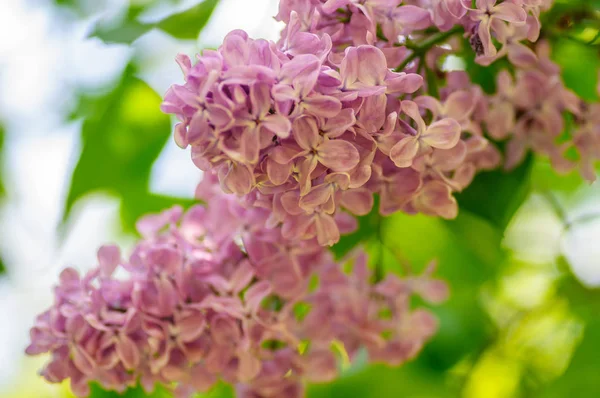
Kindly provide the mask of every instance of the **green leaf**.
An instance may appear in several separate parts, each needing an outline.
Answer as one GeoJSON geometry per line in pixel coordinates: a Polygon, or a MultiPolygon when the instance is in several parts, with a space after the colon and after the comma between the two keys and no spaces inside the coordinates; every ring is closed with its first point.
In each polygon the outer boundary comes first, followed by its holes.
{"type": "Polygon", "coordinates": [[[106,43],[113,44],[111,43],[122,44],[130,44],[138,38],[153,28],[154,24],[143,24],[134,20],[125,20],[122,24],[115,26],[100,24],[96,25],[93,31],[89,35],[89,37],[97,37],[106,43]]]}
{"type": "Polygon", "coordinates": [[[183,12],[170,16],[155,25],[160,29],[168,33],[172,36],[181,39],[196,39],[201,31],[207,23],[219,0],[204,0],[203,2],[183,12]]]}
{"type": "Polygon", "coordinates": [[[122,199],[123,218],[127,221],[126,226],[132,227],[134,217],[147,210],[160,210],[156,207],[175,201],[149,194],[149,179],[152,166],[170,136],[171,128],[169,117],[160,112],[159,107],[162,99],[146,83],[135,77],[132,68],[128,67],[119,83],[112,92],[97,100],[95,112],[83,121],[82,136],[83,146],[80,157],[73,173],[70,187],[65,204],[64,219],[68,217],[76,201],[88,193],[100,191],[108,193],[122,199]]]}
{"type": "Polygon", "coordinates": [[[563,80],[566,86],[572,90],[579,96],[585,100],[594,102],[598,100],[597,86],[598,82],[598,71],[600,67],[600,48],[591,46],[571,40],[560,38],[553,44],[552,58],[561,66],[563,80]]]}
{"type": "Polygon", "coordinates": [[[154,28],[160,29],[174,37],[180,39],[187,39],[192,40],[197,38],[200,32],[207,23],[219,0],[205,0],[195,6],[179,13],[174,14],[154,23],[143,23],[138,21],[137,17],[141,10],[138,8],[131,7],[125,19],[118,24],[102,22],[102,21],[97,24],[89,35],[89,37],[97,37],[107,43],[113,43],[130,44],[138,38],[149,31],[154,28]]]}
{"type": "Polygon", "coordinates": [[[462,192],[456,195],[460,211],[467,210],[489,221],[495,226],[503,231],[526,198],[531,188],[531,182],[530,173],[533,162],[533,158],[530,154],[520,166],[511,171],[495,170],[478,174],[471,185],[462,192]]]}

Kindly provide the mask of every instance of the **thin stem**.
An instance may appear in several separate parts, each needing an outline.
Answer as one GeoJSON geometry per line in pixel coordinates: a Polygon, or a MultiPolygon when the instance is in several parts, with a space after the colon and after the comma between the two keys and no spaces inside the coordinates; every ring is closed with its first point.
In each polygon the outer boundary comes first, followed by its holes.
{"type": "Polygon", "coordinates": [[[461,32],[463,30],[462,26],[456,26],[451,29],[445,32],[440,32],[432,36],[428,39],[418,45],[409,47],[413,52],[393,71],[398,72],[403,70],[408,64],[417,58],[424,55],[428,51],[434,46],[445,41],[450,37],[457,33],[461,32]]]}

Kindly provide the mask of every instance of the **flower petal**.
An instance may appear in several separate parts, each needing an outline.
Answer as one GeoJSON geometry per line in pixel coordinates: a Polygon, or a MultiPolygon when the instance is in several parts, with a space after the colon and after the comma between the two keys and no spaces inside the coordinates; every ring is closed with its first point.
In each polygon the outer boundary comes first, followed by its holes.
{"type": "Polygon", "coordinates": [[[254,174],[247,166],[233,162],[229,166],[225,165],[219,169],[219,177],[223,190],[228,193],[234,193],[238,195],[245,195],[250,192],[255,182],[254,178],[254,174]]]}
{"type": "Polygon", "coordinates": [[[350,142],[342,140],[328,140],[319,145],[317,149],[317,157],[320,163],[329,168],[335,171],[348,171],[355,167],[359,162],[360,159],[358,150],[350,142]]]}
{"type": "Polygon", "coordinates": [[[247,309],[254,313],[259,309],[260,305],[265,298],[271,293],[272,289],[269,282],[263,280],[251,286],[244,294],[244,299],[247,309]]]}
{"type": "Polygon", "coordinates": [[[280,164],[275,161],[271,158],[266,159],[266,167],[267,175],[269,179],[274,185],[278,186],[283,184],[287,181],[291,174],[293,165],[292,162],[285,164],[280,164]]]}
{"type": "Polygon", "coordinates": [[[325,349],[318,350],[312,349],[308,354],[304,356],[303,361],[304,373],[308,381],[315,383],[325,383],[334,380],[338,374],[338,365],[334,353],[330,350],[323,350],[325,349]]]}
{"type": "Polygon", "coordinates": [[[236,295],[246,288],[252,280],[255,275],[254,270],[249,261],[242,261],[238,266],[230,277],[229,280],[232,290],[236,295]]]}
{"type": "Polygon", "coordinates": [[[357,188],[344,191],[342,193],[341,205],[349,211],[355,215],[360,216],[368,214],[373,206],[373,197],[372,192],[367,189],[363,188],[357,188]]]}
{"type": "Polygon", "coordinates": [[[206,392],[210,390],[213,386],[217,380],[216,376],[207,371],[203,364],[194,366],[190,371],[190,383],[192,387],[197,391],[194,392],[206,392]]]}
{"type": "MultiPolygon", "coordinates": [[[[490,9],[496,4],[497,0],[476,0],[476,5],[477,9],[485,11],[490,9]]],[[[467,0],[462,0],[463,4],[468,4],[466,3],[471,1],[467,0]]]]}
{"type": "Polygon", "coordinates": [[[493,57],[496,55],[497,51],[492,41],[490,29],[491,29],[491,18],[484,18],[480,23],[477,32],[478,35],[484,50],[484,55],[487,57],[493,57]]]}
{"type": "Polygon", "coordinates": [[[441,104],[437,99],[430,96],[420,96],[416,98],[415,97],[414,101],[419,107],[424,108],[431,111],[432,115],[434,119],[440,116],[443,112],[443,108],[441,104]]]}
{"type": "Polygon", "coordinates": [[[291,124],[288,118],[282,115],[277,114],[273,114],[265,117],[262,122],[261,125],[276,135],[281,138],[285,138],[289,137],[290,132],[291,128],[291,124]]]}
{"type": "Polygon", "coordinates": [[[244,31],[238,30],[234,30],[225,37],[220,50],[223,57],[228,66],[233,66],[246,65],[249,55],[248,36],[244,31]]]}
{"type": "Polygon", "coordinates": [[[419,142],[417,137],[407,136],[399,141],[391,148],[390,153],[390,158],[394,163],[398,167],[402,168],[409,167],[412,165],[414,159],[418,152],[419,148],[419,142]]]}
{"type": "Polygon", "coordinates": [[[305,150],[311,150],[316,148],[319,142],[318,127],[316,122],[314,118],[307,116],[302,116],[294,120],[292,127],[294,138],[300,147],[305,150]]]}
{"type": "Polygon", "coordinates": [[[305,97],[314,87],[318,78],[321,65],[320,61],[315,55],[309,54],[303,54],[295,57],[289,62],[284,64],[281,71],[281,82],[292,85],[300,98],[305,97]]]}
{"type": "Polygon", "coordinates": [[[315,222],[317,238],[319,244],[323,246],[330,246],[338,242],[340,238],[339,230],[335,221],[333,217],[327,214],[322,213],[318,213],[315,217],[315,222]]]}
{"type": "Polygon", "coordinates": [[[326,203],[330,199],[334,192],[333,187],[329,184],[322,184],[312,188],[307,194],[301,197],[299,203],[300,207],[310,213],[314,211],[315,208],[326,203]]]}
{"type": "Polygon", "coordinates": [[[373,46],[366,45],[362,45],[357,47],[349,47],[346,51],[340,67],[340,73],[343,80],[343,84],[346,89],[352,89],[367,86],[379,86],[384,82],[387,70],[387,62],[385,56],[381,50],[373,46]],[[362,83],[362,85],[357,85],[357,83],[362,83]]]}
{"type": "Polygon", "coordinates": [[[398,171],[389,177],[389,183],[384,184],[380,192],[380,213],[383,215],[389,215],[404,208],[406,205],[414,196],[421,187],[422,183],[422,177],[420,173],[411,168],[398,169],[398,171]]]}
{"type": "Polygon", "coordinates": [[[520,43],[510,43],[508,49],[508,58],[511,63],[521,68],[529,68],[533,67],[537,64],[538,60],[537,56],[531,49],[520,43]]]}
{"type": "Polygon", "coordinates": [[[419,30],[424,29],[430,26],[432,22],[431,19],[431,15],[429,10],[413,5],[404,5],[394,9],[393,12],[394,21],[400,24],[405,28],[413,30],[419,30]]]}
{"type": "Polygon", "coordinates": [[[260,144],[259,129],[255,127],[256,128],[248,128],[242,133],[241,138],[240,147],[241,157],[239,161],[245,164],[254,164],[258,161],[260,149],[260,144]]]}
{"type": "Polygon", "coordinates": [[[464,90],[455,91],[450,94],[446,100],[444,105],[445,111],[445,116],[455,119],[457,121],[463,121],[469,117],[475,106],[475,96],[471,93],[464,90]]]}
{"type": "Polygon", "coordinates": [[[272,149],[269,153],[269,158],[280,164],[287,164],[297,157],[302,155],[304,152],[299,148],[295,145],[293,146],[283,145],[279,145],[272,149]]]}
{"type": "Polygon", "coordinates": [[[134,341],[125,334],[121,334],[118,339],[116,345],[116,351],[125,368],[128,370],[132,370],[136,369],[140,361],[140,353],[134,341]]]}
{"type": "Polygon", "coordinates": [[[525,23],[527,17],[527,13],[522,6],[509,2],[505,2],[496,5],[492,8],[491,12],[493,18],[497,18],[508,22],[515,23],[525,23]]]}
{"type": "Polygon", "coordinates": [[[175,125],[174,132],[174,138],[175,142],[180,148],[185,149],[188,145],[189,143],[187,139],[187,129],[185,124],[183,123],[179,123],[175,125]]]}
{"type": "Polygon", "coordinates": [[[441,171],[449,171],[456,170],[465,160],[467,153],[467,145],[463,141],[459,141],[456,146],[450,149],[435,149],[432,155],[432,166],[436,168],[441,171]]]}
{"type": "Polygon", "coordinates": [[[316,156],[311,155],[301,161],[298,167],[298,172],[300,192],[301,195],[305,195],[310,191],[312,179],[312,174],[315,170],[318,165],[318,160],[316,156]]]}
{"type": "Polygon", "coordinates": [[[303,100],[303,106],[306,110],[308,112],[315,116],[329,118],[335,117],[340,111],[342,107],[341,101],[336,98],[330,96],[314,94],[307,97],[303,100]]]}
{"type": "Polygon", "coordinates": [[[385,111],[387,99],[385,94],[379,94],[381,95],[366,97],[360,109],[358,116],[358,120],[362,128],[366,130],[367,133],[372,134],[380,130],[384,124],[386,119],[386,113],[385,111]]]}
{"type": "Polygon", "coordinates": [[[423,142],[435,148],[446,149],[452,148],[459,142],[461,131],[461,126],[454,119],[446,118],[433,123],[427,129],[423,134],[421,138],[423,142]]]}
{"type": "Polygon", "coordinates": [[[429,214],[435,214],[447,219],[452,219],[456,217],[458,213],[458,206],[456,200],[452,195],[451,189],[447,185],[440,181],[430,181],[422,189],[418,196],[418,209],[429,214]]]}
{"type": "Polygon", "coordinates": [[[270,89],[269,85],[261,82],[258,82],[250,86],[250,100],[252,111],[252,116],[256,119],[261,119],[266,116],[271,106],[271,100],[270,89]]]}
{"type": "Polygon", "coordinates": [[[299,206],[300,197],[297,191],[287,191],[281,196],[280,200],[284,210],[291,215],[300,215],[306,212],[299,206]]]}
{"type": "Polygon", "coordinates": [[[336,115],[327,119],[322,129],[327,137],[331,138],[335,138],[341,135],[346,132],[349,128],[355,124],[356,120],[354,110],[350,108],[343,109],[336,115]]]}
{"type": "Polygon", "coordinates": [[[243,382],[247,382],[253,379],[257,376],[260,371],[262,366],[262,362],[252,353],[246,350],[240,349],[238,356],[238,376],[239,380],[243,382]]]}
{"type": "Polygon", "coordinates": [[[415,102],[406,100],[401,102],[401,107],[402,111],[417,123],[417,133],[420,134],[424,133],[426,129],[426,125],[424,121],[419,112],[418,106],[415,102]]]}
{"type": "Polygon", "coordinates": [[[97,255],[101,276],[106,277],[110,277],[118,265],[120,261],[120,250],[118,246],[112,245],[103,245],[98,251],[97,255]]]}
{"type": "Polygon", "coordinates": [[[322,10],[327,14],[333,13],[335,11],[340,8],[344,7],[350,3],[351,3],[351,0],[327,0],[322,6],[322,10]]]}

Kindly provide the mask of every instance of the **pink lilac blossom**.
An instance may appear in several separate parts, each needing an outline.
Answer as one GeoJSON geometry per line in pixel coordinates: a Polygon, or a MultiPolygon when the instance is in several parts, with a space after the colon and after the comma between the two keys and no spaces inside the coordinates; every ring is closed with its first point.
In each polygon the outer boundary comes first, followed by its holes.
{"type": "Polygon", "coordinates": [[[173,387],[180,398],[208,390],[219,380],[236,385],[238,397],[303,397],[305,382],[327,382],[337,377],[338,361],[334,347],[341,345],[351,359],[361,350],[366,350],[371,361],[397,365],[415,356],[438,325],[430,311],[408,307],[410,296],[416,293],[433,304],[444,300],[447,294],[446,284],[432,278],[431,271],[401,279],[391,274],[378,282],[372,282],[364,254],[357,253],[344,260],[353,266],[350,273],[342,272],[327,250],[313,241],[292,242],[284,239],[279,231],[264,227],[269,215],[264,209],[246,206],[233,196],[222,194],[215,177],[207,176],[196,191],[208,207],[196,206],[185,212],[178,207],[140,219],[137,226],[143,237],[126,260],[116,246],[109,245],[99,248],[97,266],[82,276],[72,268],[65,269],[55,290],[53,305],[38,317],[31,331],[31,343],[26,351],[30,356],[50,352],[51,358],[41,373],[48,381],[57,383],[70,378],[73,393],[81,397],[89,395],[89,382],[97,382],[103,389],[121,391],[140,383],[149,393],[157,383],[173,387]],[[311,286],[316,277],[319,285],[311,286]]]}
{"type": "Polygon", "coordinates": [[[463,29],[478,57],[478,63],[489,63],[507,53],[498,54],[493,38],[503,47],[509,42],[516,43],[524,40],[535,42],[539,36],[540,28],[539,14],[551,7],[553,0],[478,0],[474,2],[468,0],[282,0],[276,18],[286,23],[280,43],[283,47],[289,42],[290,33],[299,31],[330,36],[334,53],[342,52],[346,47],[368,44],[380,48],[390,60],[398,61],[407,56],[414,50],[412,43],[426,40],[431,34],[427,29],[434,27],[444,32],[459,26],[463,29]]]}
{"type": "Polygon", "coordinates": [[[400,211],[449,218],[457,217],[458,205],[453,194],[467,188],[478,171],[519,165],[529,150],[549,157],[557,170],[568,171],[578,166],[585,179],[595,179],[594,165],[600,158],[600,104],[585,103],[562,84],[559,68],[549,59],[550,48],[544,41],[531,46],[540,36],[539,14],[551,6],[552,0],[402,0],[282,0],[277,19],[287,23],[278,42],[251,39],[244,31],[231,31],[217,50],[205,50],[194,64],[188,56],[177,56],[186,83],[170,87],[161,109],[178,117],[174,139],[181,148],[190,146],[194,164],[207,173],[196,194],[208,207],[196,206],[184,213],[179,207],[144,217],[136,226],[143,237],[126,260],[115,245],[99,249],[97,266],[82,277],[70,267],[61,274],[53,306],[37,318],[27,354],[51,353],[51,360],[41,373],[50,383],[69,379],[76,395],[87,396],[91,380],[105,388],[121,391],[140,382],[149,392],[156,383],[173,386],[181,397],[210,389],[219,379],[235,385],[239,397],[303,397],[305,383],[330,381],[337,376],[338,360],[333,346],[341,346],[352,360],[363,349],[371,360],[397,365],[415,356],[436,328],[436,320],[427,310],[409,308],[410,296],[416,294],[435,304],[447,295],[445,284],[432,278],[432,266],[422,275],[400,278],[391,274],[374,282],[364,254],[357,251],[346,259],[352,271],[346,273],[322,246],[333,244],[357,225],[354,216],[369,213],[378,194],[380,214],[387,215],[400,211]],[[478,63],[486,66],[505,56],[517,72],[500,71],[496,94],[488,96],[461,71],[444,72],[439,64],[443,56],[460,50],[460,42],[450,40],[451,35],[464,31],[478,63]],[[420,76],[425,69],[446,81],[442,88],[420,76]],[[505,160],[492,141],[506,141],[505,160]],[[572,120],[572,131],[566,131],[565,115],[572,120]]]}
{"type": "Polygon", "coordinates": [[[326,2],[308,1],[281,2],[278,18],[288,23],[279,43],[251,39],[242,31],[230,32],[218,50],[205,50],[194,66],[187,56],[178,56],[186,84],[172,86],[166,94],[162,109],[177,116],[180,122],[175,129],[175,141],[182,147],[191,146],[193,162],[204,171],[216,170],[224,192],[248,196],[254,205],[270,210],[269,226],[281,226],[285,239],[316,239],[322,245],[332,245],[340,239],[339,221],[345,214],[364,215],[371,210],[374,193],[382,196],[381,213],[388,214],[393,211],[418,212],[450,218],[457,216],[457,206],[452,193],[465,189],[479,167],[479,162],[466,162],[469,150],[483,149],[488,142],[472,119],[479,93],[467,90],[448,99],[447,104],[434,104],[422,95],[419,103],[413,100],[424,79],[416,73],[393,72],[392,55],[372,40],[352,41],[340,52],[339,32],[333,32],[330,25],[321,29],[319,22],[326,23],[328,12],[339,13],[340,7],[361,11],[357,14],[391,18],[385,31],[406,32],[430,26],[429,12],[421,13],[416,5],[377,0],[326,2]],[[433,117],[426,117],[426,111],[434,112],[433,117]]]}
{"type": "Polygon", "coordinates": [[[364,215],[370,211],[375,193],[381,198],[379,211],[384,214],[400,211],[453,218],[459,209],[453,194],[467,188],[478,171],[496,168],[503,160],[489,138],[502,141],[511,135],[506,152],[506,167],[511,168],[523,158],[528,149],[549,156],[560,171],[573,168],[573,161],[565,159],[564,153],[578,147],[585,175],[590,179],[597,151],[587,143],[595,142],[594,125],[582,121],[577,98],[562,87],[558,70],[548,59],[544,44],[537,45],[537,53],[524,43],[538,40],[540,12],[549,8],[553,1],[529,0],[457,0],[399,1],[377,0],[283,0],[277,18],[287,24],[278,43],[250,39],[243,31],[231,32],[217,51],[205,51],[194,66],[187,56],[178,57],[186,81],[184,85],[174,85],[166,94],[162,110],[176,115],[181,122],[175,128],[176,141],[181,147],[191,146],[194,163],[203,170],[217,170],[223,191],[245,197],[254,205],[270,211],[268,226],[280,226],[285,239],[316,239],[320,245],[333,245],[340,239],[340,223],[350,215],[364,215]],[[444,73],[439,66],[441,56],[460,50],[461,42],[447,40],[453,33],[463,30],[475,49],[475,61],[485,66],[505,56],[518,71],[519,84],[513,89],[507,71],[499,74],[500,93],[488,98],[480,88],[462,77],[453,83],[460,73],[444,73]],[[571,143],[554,143],[561,131],[563,112],[571,110],[584,127],[571,143]],[[439,95],[420,75],[424,67],[448,81],[439,95]],[[419,41],[436,40],[435,30],[450,33],[429,45],[427,53],[416,56],[419,41]]]}
{"type": "Polygon", "coordinates": [[[566,173],[578,167],[583,177],[592,182],[597,177],[593,166],[600,158],[600,120],[598,116],[598,104],[589,104],[578,97],[564,85],[560,77],[560,68],[550,60],[550,49],[547,42],[541,42],[536,46],[537,54],[534,63],[518,64],[515,79],[506,71],[502,71],[497,78],[498,92],[489,98],[489,111],[485,120],[489,135],[496,140],[507,140],[505,168],[510,169],[521,163],[528,150],[548,157],[557,171],[566,173]],[[565,115],[573,120],[572,126],[565,123],[565,115]]]}

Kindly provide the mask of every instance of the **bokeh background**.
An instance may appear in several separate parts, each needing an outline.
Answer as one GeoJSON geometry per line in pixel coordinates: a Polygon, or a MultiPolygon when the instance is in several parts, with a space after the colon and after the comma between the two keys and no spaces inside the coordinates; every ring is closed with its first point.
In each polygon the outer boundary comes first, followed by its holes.
{"type": "MultiPolygon", "coordinates": [[[[169,84],[183,80],[174,58],[179,51],[192,55],[204,48],[216,48],[228,31],[241,27],[252,36],[277,40],[280,25],[274,20],[278,0],[1,0],[0,13],[0,398],[71,397],[68,385],[47,385],[36,373],[46,358],[26,358],[23,353],[34,316],[49,305],[51,287],[65,265],[84,270],[94,265],[97,246],[111,241],[129,247],[135,238],[133,224],[139,215],[178,203],[189,203],[201,174],[190,161],[188,153],[176,147],[170,136],[173,121],[157,109],[169,84]]],[[[546,160],[530,158],[514,173],[493,172],[479,176],[473,186],[458,198],[462,209],[458,219],[450,222],[421,216],[363,217],[360,232],[342,241],[338,250],[359,240],[379,254],[391,273],[410,266],[417,269],[434,257],[439,261],[439,274],[450,282],[453,298],[436,310],[442,329],[417,360],[398,369],[366,365],[361,359],[351,366],[343,365],[341,379],[330,385],[311,386],[309,397],[506,398],[512,397],[593,398],[600,396],[600,184],[585,184],[578,175],[555,176],[546,160]]],[[[555,44],[554,59],[561,65],[566,84],[587,100],[597,100],[600,25],[593,21],[577,26],[555,44]]],[[[561,5],[577,3],[600,9],[598,2],[583,0],[558,0],[561,5]]],[[[223,385],[207,396],[231,397],[231,391],[223,385]]],[[[481,70],[483,82],[493,81],[493,75],[481,70]]],[[[117,396],[94,389],[93,397],[117,396]]],[[[139,390],[131,390],[128,397],[146,396],[139,390]]],[[[154,396],[168,396],[162,390],[154,396]]]]}

